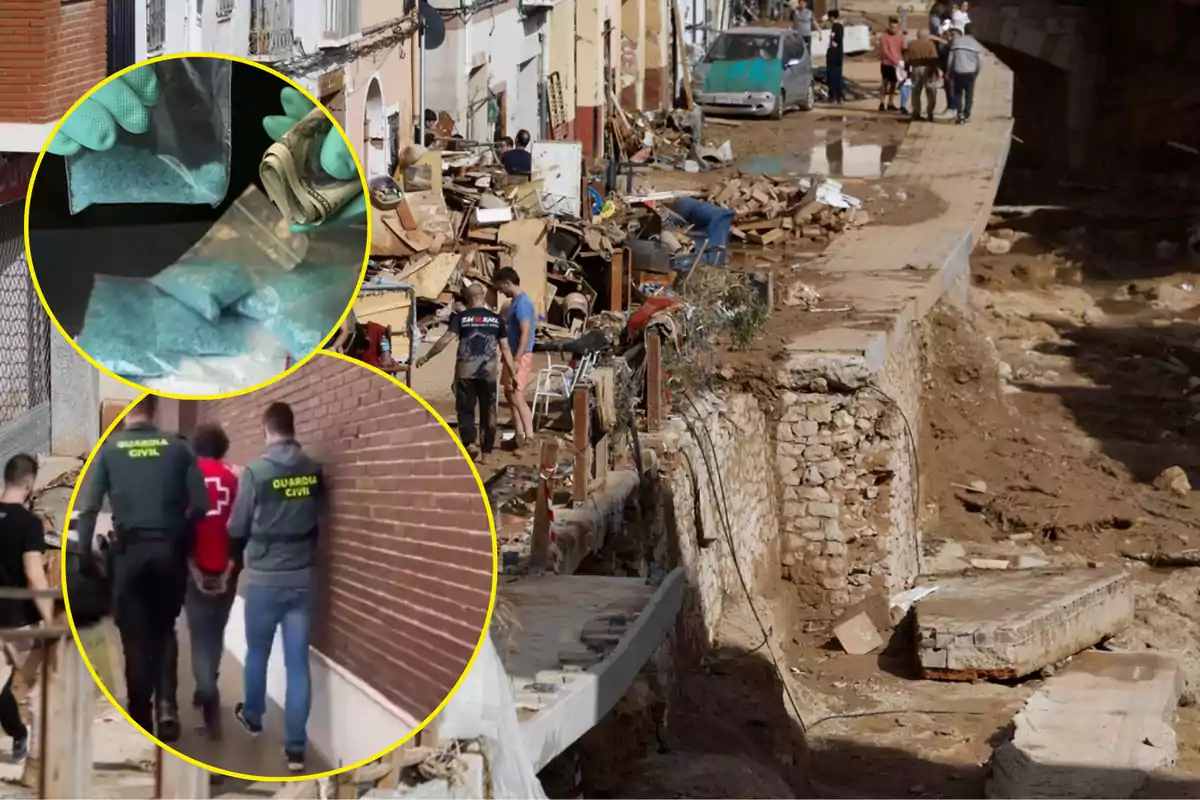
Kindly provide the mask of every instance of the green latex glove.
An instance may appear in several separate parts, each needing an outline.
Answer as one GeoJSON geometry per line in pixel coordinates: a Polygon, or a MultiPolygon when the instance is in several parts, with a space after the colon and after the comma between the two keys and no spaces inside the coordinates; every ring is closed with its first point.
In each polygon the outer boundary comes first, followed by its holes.
{"type": "Polygon", "coordinates": [[[150,109],[156,104],[159,94],[159,85],[153,64],[148,64],[124,74],[94,91],[66,118],[47,147],[49,153],[62,156],[72,156],[83,150],[105,151],[113,147],[121,129],[136,134],[147,132],[150,121],[150,109]]]}
{"type": "MultiPolygon", "coordinates": [[[[278,141],[314,108],[315,104],[296,89],[290,86],[283,89],[280,96],[283,114],[264,117],[262,122],[266,132],[274,141],[278,141]]],[[[359,174],[353,155],[344,138],[335,129],[331,129],[321,147],[320,166],[331,177],[337,180],[358,180],[359,174]]],[[[292,232],[308,232],[319,229],[336,228],[365,223],[367,215],[366,197],[360,192],[357,197],[345,206],[335,215],[319,226],[291,225],[292,232]]]]}

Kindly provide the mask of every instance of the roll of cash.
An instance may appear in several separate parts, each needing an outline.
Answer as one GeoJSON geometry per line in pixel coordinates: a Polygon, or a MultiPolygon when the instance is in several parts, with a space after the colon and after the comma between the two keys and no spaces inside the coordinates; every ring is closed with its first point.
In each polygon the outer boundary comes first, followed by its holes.
{"type": "Polygon", "coordinates": [[[314,108],[277,142],[268,149],[260,165],[260,177],[268,197],[290,224],[303,225],[320,225],[362,192],[362,184],[358,179],[343,181],[329,176],[320,166],[321,149],[327,136],[338,135],[329,119],[320,108],[314,108]]]}

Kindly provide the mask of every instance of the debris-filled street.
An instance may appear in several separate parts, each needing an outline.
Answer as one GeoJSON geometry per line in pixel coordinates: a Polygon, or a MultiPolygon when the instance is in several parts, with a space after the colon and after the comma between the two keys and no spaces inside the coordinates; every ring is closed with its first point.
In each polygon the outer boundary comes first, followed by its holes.
{"type": "MultiPolygon", "coordinates": [[[[932,144],[954,120],[939,113],[931,123],[875,110],[875,52],[848,59],[849,102],[771,120],[617,109],[609,121],[620,168],[583,190],[577,178],[546,191],[568,159],[515,182],[478,149],[420,154],[404,175],[409,208],[380,218],[375,244],[388,248],[358,314],[416,334],[393,347],[397,363],[417,362],[407,381],[451,420],[456,414],[454,351],[429,352],[451,319],[455,294],[474,281],[489,286],[488,306],[505,305],[491,276],[511,265],[541,315],[528,390],[537,437],[525,443],[501,390],[499,444],[478,460],[497,519],[502,568],[501,609],[537,570],[653,580],[662,549],[652,509],[671,497],[635,480],[613,503],[614,480],[654,456],[665,481],[686,463],[698,521],[711,491],[720,554],[683,556],[683,565],[700,571],[700,600],[685,601],[680,625],[708,643],[675,643],[670,679],[644,674],[597,727],[540,774],[550,796],[1082,796],[1200,796],[1186,776],[1200,769],[1200,718],[1195,711],[1198,593],[1194,450],[1196,337],[1187,222],[1169,199],[1131,215],[1128,197],[1105,204],[1087,189],[1063,188],[1016,168],[1004,173],[1001,202],[961,231],[964,173],[999,182],[984,153],[932,144]],[[785,374],[802,341],[835,342],[845,332],[891,329],[913,295],[872,294],[871,274],[902,267],[916,284],[954,272],[927,243],[944,234],[974,243],[959,295],[938,289],[910,322],[915,356],[883,362],[867,387],[900,411],[890,434],[874,420],[847,373],[819,366],[791,386],[785,374]],[[702,489],[713,441],[690,451],[659,430],[674,419],[693,440],[693,396],[747,396],[765,420],[775,502],[751,520],[729,495],[754,491],[733,473],[702,489]],[[837,241],[849,236],[884,262],[833,269],[837,241]],[[755,565],[756,582],[736,560],[762,537],[762,555],[782,549],[782,575],[755,565]],[[721,616],[708,620],[704,570],[731,576],[721,616]],[[1054,705],[1102,695],[1114,700],[1068,720],[1053,714],[1054,705]],[[416,287],[409,300],[378,290],[389,280],[416,287]],[[915,540],[911,566],[900,564],[896,539],[915,540]],[[1055,185],[1057,206],[1022,205],[1055,185]],[[791,453],[776,425],[808,438],[791,453]],[[1038,737],[1087,740],[1081,753],[1038,737]],[[1122,732],[1090,737],[1124,716],[1131,720],[1122,732]],[[861,544],[877,534],[884,567],[861,544]],[[846,453],[855,436],[867,442],[863,456],[846,453]],[[428,193],[406,187],[428,173],[428,193]],[[594,390],[580,401],[580,378],[594,390]]],[[[736,460],[755,447],[735,433],[727,445],[736,460]]],[[[863,17],[875,32],[886,26],[886,12],[863,17]]],[[[520,697],[517,706],[531,714],[545,701],[520,697]]],[[[719,411],[704,424],[738,428],[719,411]]],[[[521,632],[502,636],[517,653],[521,632]]]]}

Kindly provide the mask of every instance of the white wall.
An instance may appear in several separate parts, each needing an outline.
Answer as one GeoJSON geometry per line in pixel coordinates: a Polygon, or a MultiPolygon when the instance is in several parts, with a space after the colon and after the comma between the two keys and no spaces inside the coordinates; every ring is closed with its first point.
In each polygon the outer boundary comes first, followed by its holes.
{"type": "MultiPolygon", "coordinates": [[[[335,767],[355,763],[393,746],[421,722],[400,709],[347,670],[314,650],[310,650],[312,705],[308,725],[310,744],[335,767]]],[[[244,600],[238,595],[233,605],[225,635],[225,646],[238,662],[244,664],[246,653],[244,600]]],[[[281,635],[277,632],[269,660],[267,682],[268,696],[282,708],[285,698],[286,682],[281,635]]]]}
{"type": "MultiPolygon", "coordinates": [[[[492,132],[487,125],[487,91],[506,91],[507,116],[504,125],[509,136],[524,128],[537,137],[539,130],[539,107],[538,88],[541,82],[543,44],[538,36],[547,32],[547,13],[534,10],[525,18],[514,4],[485,10],[470,17],[466,25],[448,23],[445,42],[436,50],[427,52],[426,106],[437,111],[447,111],[454,117],[459,133],[471,139],[490,141],[492,132]]],[[[435,0],[435,5],[453,9],[457,4],[448,0],[435,0]]]]}

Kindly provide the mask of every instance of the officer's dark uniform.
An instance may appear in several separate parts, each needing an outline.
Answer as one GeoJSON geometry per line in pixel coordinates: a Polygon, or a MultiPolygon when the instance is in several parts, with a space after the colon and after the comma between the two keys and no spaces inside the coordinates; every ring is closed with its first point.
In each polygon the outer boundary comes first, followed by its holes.
{"type": "Polygon", "coordinates": [[[78,536],[81,553],[91,553],[96,517],[107,494],[110,501],[114,527],[109,566],[112,583],[114,617],[122,639],[128,697],[127,713],[147,731],[155,731],[154,699],[156,695],[161,710],[175,711],[174,676],[166,676],[165,651],[182,607],[187,578],[186,559],[190,549],[193,522],[208,512],[208,498],[203,476],[190,449],[181,437],[163,432],[152,423],[138,421],[109,436],[90,465],[78,499],[78,536]]]}

